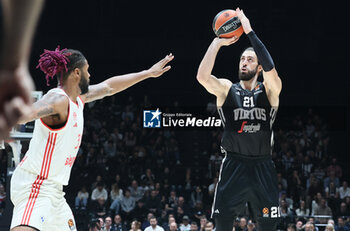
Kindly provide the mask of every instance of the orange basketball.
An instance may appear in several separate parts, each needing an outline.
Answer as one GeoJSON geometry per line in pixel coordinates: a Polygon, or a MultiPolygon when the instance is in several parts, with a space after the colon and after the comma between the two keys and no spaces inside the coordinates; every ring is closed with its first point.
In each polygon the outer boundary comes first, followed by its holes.
{"type": "Polygon", "coordinates": [[[213,21],[213,22],[212,26],[215,34],[220,37],[226,38],[230,38],[234,36],[240,37],[243,33],[243,28],[240,21],[237,16],[236,12],[235,11],[230,9],[225,9],[227,10],[223,10],[216,15],[213,21]]]}

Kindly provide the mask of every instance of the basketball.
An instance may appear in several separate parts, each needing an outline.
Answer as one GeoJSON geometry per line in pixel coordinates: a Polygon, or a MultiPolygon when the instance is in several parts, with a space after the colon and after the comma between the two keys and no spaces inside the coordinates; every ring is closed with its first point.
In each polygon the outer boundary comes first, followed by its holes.
{"type": "Polygon", "coordinates": [[[236,12],[235,11],[230,9],[225,9],[227,10],[223,10],[216,15],[214,19],[212,24],[213,30],[216,35],[216,36],[224,38],[230,38],[234,36],[240,37],[243,33],[243,28],[240,21],[237,16],[236,12]]]}

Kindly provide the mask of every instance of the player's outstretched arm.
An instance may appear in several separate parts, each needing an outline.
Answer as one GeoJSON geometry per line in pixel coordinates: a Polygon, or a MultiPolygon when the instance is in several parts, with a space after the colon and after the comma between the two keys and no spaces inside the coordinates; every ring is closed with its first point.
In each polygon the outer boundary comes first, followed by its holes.
{"type": "Polygon", "coordinates": [[[212,71],[214,66],[217,54],[221,47],[231,45],[240,39],[235,37],[231,38],[220,38],[216,37],[212,42],[206,52],[199,66],[197,74],[197,79],[200,84],[210,93],[219,97],[223,96],[225,97],[232,83],[226,79],[219,79],[212,75],[212,71]]]}
{"type": "Polygon", "coordinates": [[[241,22],[244,31],[247,35],[252,45],[260,63],[262,65],[263,71],[264,84],[267,90],[267,94],[270,95],[271,100],[270,101],[274,102],[278,101],[279,94],[282,88],[282,83],[275,68],[274,63],[270,54],[267,50],[265,46],[260,40],[255,33],[252,28],[249,20],[241,9],[237,8],[236,11],[237,15],[241,22]]]}
{"type": "Polygon", "coordinates": [[[155,64],[150,68],[146,70],[139,72],[116,76],[110,78],[100,83],[95,85],[91,85],[87,94],[82,95],[82,99],[86,102],[92,102],[92,101],[104,98],[106,96],[110,96],[122,91],[130,87],[139,82],[152,77],[160,77],[164,73],[171,69],[171,67],[168,63],[173,60],[174,57],[171,53],[155,64]]]}
{"type": "Polygon", "coordinates": [[[18,124],[22,124],[41,118],[61,113],[68,109],[69,107],[69,101],[67,97],[66,96],[53,93],[49,93],[45,95],[31,106],[31,111],[23,116],[19,119],[18,124]]]}

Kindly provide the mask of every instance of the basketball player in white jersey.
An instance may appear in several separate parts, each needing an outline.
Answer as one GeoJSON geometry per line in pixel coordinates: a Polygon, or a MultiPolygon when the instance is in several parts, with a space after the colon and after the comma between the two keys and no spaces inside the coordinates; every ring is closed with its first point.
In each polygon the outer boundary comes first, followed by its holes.
{"type": "Polygon", "coordinates": [[[82,53],[76,50],[59,49],[59,47],[54,51],[46,50],[41,56],[38,67],[46,74],[47,81],[57,75],[59,86],[51,90],[38,101],[32,105],[32,112],[19,119],[21,123],[35,120],[35,126],[28,150],[21,162],[15,170],[11,180],[11,199],[14,205],[13,216],[11,226],[11,231],[33,231],[37,230],[60,231],[69,231],[76,230],[74,217],[64,197],[63,186],[68,184],[71,170],[81,142],[84,124],[83,115],[84,104],[113,95],[147,78],[158,77],[171,68],[168,64],[174,57],[171,53],[147,70],[139,72],[112,77],[98,84],[89,86],[90,76],[88,71],[89,65],[82,53]]]}

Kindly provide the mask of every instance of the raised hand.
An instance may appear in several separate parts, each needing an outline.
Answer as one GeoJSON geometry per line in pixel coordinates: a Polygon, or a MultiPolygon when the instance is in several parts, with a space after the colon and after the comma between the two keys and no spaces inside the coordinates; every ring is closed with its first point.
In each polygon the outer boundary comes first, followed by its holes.
{"type": "Polygon", "coordinates": [[[151,77],[158,77],[162,75],[164,73],[171,69],[171,67],[170,65],[166,66],[168,63],[174,59],[174,57],[171,52],[169,55],[165,56],[165,58],[164,58],[155,64],[148,70],[150,74],[151,77]]]}
{"type": "Polygon", "coordinates": [[[237,16],[241,22],[244,32],[247,34],[252,31],[252,29],[249,19],[245,16],[244,11],[239,8],[236,9],[237,16]]]}

